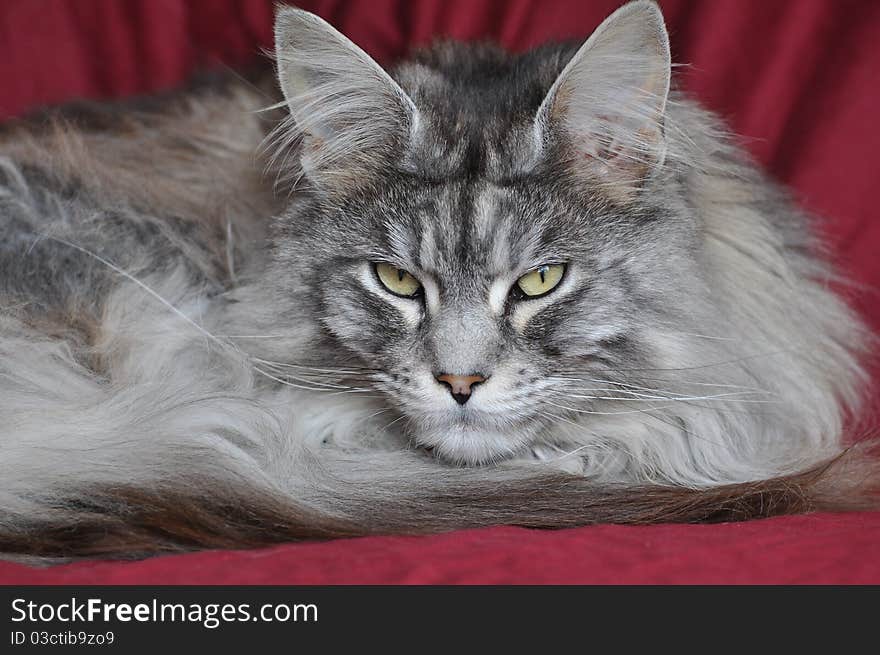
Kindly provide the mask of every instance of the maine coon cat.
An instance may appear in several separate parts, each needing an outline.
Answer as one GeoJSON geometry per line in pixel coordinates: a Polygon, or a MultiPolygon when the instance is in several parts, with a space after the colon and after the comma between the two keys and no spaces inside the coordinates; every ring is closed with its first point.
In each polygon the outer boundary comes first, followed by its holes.
{"type": "Polygon", "coordinates": [[[0,145],[0,552],[58,556],[147,553],[185,548],[250,546],[288,539],[437,530],[502,523],[559,528],[599,521],[636,522],[736,519],[798,511],[863,507],[876,476],[856,451],[841,456],[844,420],[855,412],[866,378],[859,365],[869,339],[861,323],[828,286],[833,277],[804,216],[725,135],[718,121],[672,87],[668,38],[658,7],[642,0],[615,11],[584,44],[551,44],[518,56],[487,45],[440,44],[386,71],[323,20],[294,8],[280,8],[276,20],[277,83],[228,78],[142,103],[63,108],[3,126],[0,145]]]}

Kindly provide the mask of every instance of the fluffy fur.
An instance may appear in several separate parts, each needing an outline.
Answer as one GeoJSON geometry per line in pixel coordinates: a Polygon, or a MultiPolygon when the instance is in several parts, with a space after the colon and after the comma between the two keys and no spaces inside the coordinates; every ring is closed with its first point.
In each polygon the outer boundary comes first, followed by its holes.
{"type": "Polygon", "coordinates": [[[138,554],[183,548],[252,546],[284,539],[435,530],[500,523],[558,527],[592,522],[736,519],[820,508],[863,507],[876,475],[859,453],[842,454],[844,421],[857,410],[867,335],[856,317],[828,287],[834,279],[802,213],[726,138],[718,121],[670,87],[669,44],[658,8],[637,1],[614,13],[584,45],[549,45],[516,57],[489,46],[439,45],[386,72],[332,27],[303,11],[280,9],[276,27],[280,101],[270,82],[229,79],[141,106],[67,108],[6,126],[0,136],[0,548],[8,553],[51,555],[138,554]],[[519,276],[545,263],[567,264],[560,287],[538,300],[517,299],[509,293],[519,276]],[[418,300],[389,295],[372,272],[373,262],[386,262],[414,274],[424,289],[418,300]],[[487,377],[463,407],[434,378],[441,371],[487,377]]]}

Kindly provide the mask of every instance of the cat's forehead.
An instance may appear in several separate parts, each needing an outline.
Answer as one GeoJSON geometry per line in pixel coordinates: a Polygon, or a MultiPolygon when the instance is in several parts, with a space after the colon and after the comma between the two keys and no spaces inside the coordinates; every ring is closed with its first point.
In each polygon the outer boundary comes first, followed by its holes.
{"type": "Polygon", "coordinates": [[[454,180],[444,183],[410,182],[407,190],[399,194],[408,201],[394,208],[378,208],[378,225],[390,258],[400,265],[446,279],[482,281],[567,256],[564,251],[565,235],[571,220],[566,208],[536,190],[521,186],[502,186],[483,180],[454,180]]]}
{"type": "Polygon", "coordinates": [[[518,172],[535,157],[534,124],[538,109],[565,62],[573,52],[572,46],[563,44],[550,46],[527,57],[513,57],[492,46],[478,45],[449,47],[442,44],[420,54],[412,61],[397,68],[393,73],[403,89],[411,98],[418,112],[417,129],[413,131],[405,159],[406,165],[424,175],[449,177],[478,175],[493,181],[503,181],[518,172]]]}

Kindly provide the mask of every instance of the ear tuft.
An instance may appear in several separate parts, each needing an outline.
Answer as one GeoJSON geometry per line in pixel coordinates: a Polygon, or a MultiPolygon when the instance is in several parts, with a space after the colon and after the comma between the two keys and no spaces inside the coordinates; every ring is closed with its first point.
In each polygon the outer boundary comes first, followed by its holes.
{"type": "Polygon", "coordinates": [[[560,74],[543,102],[536,118],[535,128],[542,144],[550,134],[557,134],[575,173],[591,180],[624,186],[636,184],[662,164],[665,157],[664,123],[671,68],[668,37],[661,12],[654,2],[640,0],[621,7],[604,21],[577,52],[560,74]]]}
{"type": "Polygon", "coordinates": [[[417,120],[416,110],[412,101],[394,80],[366,53],[322,19],[308,12],[288,7],[280,7],[276,16],[275,34],[278,80],[290,111],[290,118],[278,140],[283,144],[295,144],[298,148],[301,172],[314,181],[323,182],[367,174],[386,161],[408,138],[417,120]]]}

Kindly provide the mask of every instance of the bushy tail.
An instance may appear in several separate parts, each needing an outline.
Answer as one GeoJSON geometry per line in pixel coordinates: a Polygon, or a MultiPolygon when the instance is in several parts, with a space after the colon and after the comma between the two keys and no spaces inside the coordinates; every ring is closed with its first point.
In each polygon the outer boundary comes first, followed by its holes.
{"type": "Polygon", "coordinates": [[[464,528],[503,524],[546,529],[567,528],[599,523],[648,524],[671,522],[725,522],[817,511],[848,511],[880,508],[880,462],[871,455],[872,446],[864,443],[804,472],[771,479],[698,490],[672,486],[636,486],[598,485],[578,476],[558,474],[493,473],[459,470],[431,478],[420,475],[373,484],[366,490],[360,485],[340,484],[321,504],[341,509],[330,511],[300,504],[280,495],[206,483],[204,494],[191,491],[201,486],[190,481],[184,490],[159,486],[149,490],[129,488],[124,485],[92,489],[76,504],[50,507],[33,522],[0,525],[0,553],[55,558],[92,557],[134,557],[207,548],[218,549],[254,548],[284,542],[384,534],[425,534],[464,528]]]}

